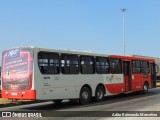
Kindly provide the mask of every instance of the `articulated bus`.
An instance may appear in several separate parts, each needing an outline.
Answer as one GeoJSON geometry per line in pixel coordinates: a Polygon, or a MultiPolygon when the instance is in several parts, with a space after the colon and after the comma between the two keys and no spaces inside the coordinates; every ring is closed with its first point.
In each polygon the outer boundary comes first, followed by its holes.
{"type": "Polygon", "coordinates": [[[82,104],[88,104],[93,96],[97,102],[102,101],[105,95],[106,96],[128,92],[141,91],[145,93],[149,90],[156,87],[156,67],[155,60],[153,59],[144,58],[128,56],[108,55],[74,51],[49,49],[33,47],[21,47],[17,48],[11,49],[3,51],[2,66],[2,97],[10,99],[18,99],[41,100],[51,100],[58,103],[65,99],[70,100],[78,100],[82,104]]]}

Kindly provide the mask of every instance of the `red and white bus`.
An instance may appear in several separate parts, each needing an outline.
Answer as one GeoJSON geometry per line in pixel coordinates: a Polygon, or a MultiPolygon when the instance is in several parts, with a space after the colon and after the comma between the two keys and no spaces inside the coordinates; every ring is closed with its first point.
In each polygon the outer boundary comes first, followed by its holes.
{"type": "Polygon", "coordinates": [[[139,91],[147,92],[148,90],[156,87],[156,65],[154,59],[126,56],[107,55],[103,54],[90,53],[73,51],[61,50],[48,49],[33,47],[21,47],[13,49],[5,50],[2,57],[2,97],[10,99],[19,99],[42,100],[52,100],[58,103],[65,99],[73,100],[78,99],[80,103],[85,104],[90,102],[91,97],[95,97],[98,102],[103,100],[104,96],[112,95],[121,93],[139,91]]]}

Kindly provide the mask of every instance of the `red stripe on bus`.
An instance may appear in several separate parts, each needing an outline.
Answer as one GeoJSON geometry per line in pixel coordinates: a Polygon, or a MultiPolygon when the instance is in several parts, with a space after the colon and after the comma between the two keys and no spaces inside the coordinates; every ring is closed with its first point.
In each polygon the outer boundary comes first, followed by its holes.
{"type": "Polygon", "coordinates": [[[105,84],[105,86],[108,92],[112,94],[114,94],[123,93],[125,89],[124,84],[125,83],[121,83],[117,84],[105,84]]]}

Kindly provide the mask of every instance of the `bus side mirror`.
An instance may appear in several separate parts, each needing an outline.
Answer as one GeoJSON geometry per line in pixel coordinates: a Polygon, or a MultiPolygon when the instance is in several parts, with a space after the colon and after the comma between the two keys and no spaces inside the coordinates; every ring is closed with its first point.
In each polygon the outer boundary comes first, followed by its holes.
{"type": "Polygon", "coordinates": [[[155,65],[156,69],[156,75],[159,71],[159,67],[156,63],[155,65]]]}

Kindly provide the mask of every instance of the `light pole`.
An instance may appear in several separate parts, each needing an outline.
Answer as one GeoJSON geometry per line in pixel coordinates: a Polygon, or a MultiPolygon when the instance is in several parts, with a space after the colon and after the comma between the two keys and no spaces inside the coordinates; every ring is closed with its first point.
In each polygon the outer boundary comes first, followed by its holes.
{"type": "Polygon", "coordinates": [[[125,57],[125,13],[126,9],[124,8],[122,8],[121,11],[122,11],[123,19],[123,54],[125,57]]]}

